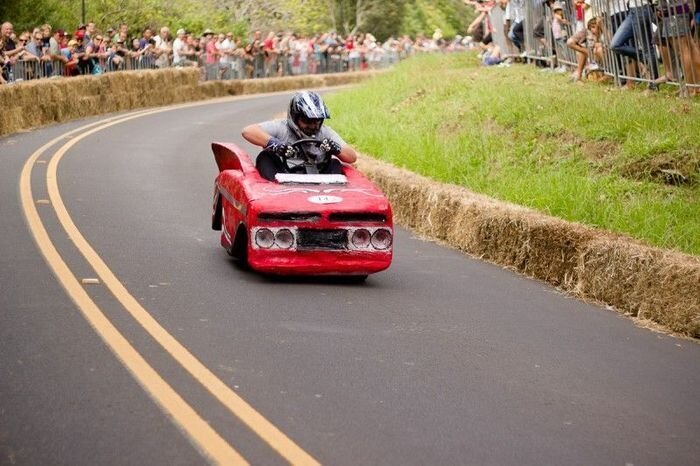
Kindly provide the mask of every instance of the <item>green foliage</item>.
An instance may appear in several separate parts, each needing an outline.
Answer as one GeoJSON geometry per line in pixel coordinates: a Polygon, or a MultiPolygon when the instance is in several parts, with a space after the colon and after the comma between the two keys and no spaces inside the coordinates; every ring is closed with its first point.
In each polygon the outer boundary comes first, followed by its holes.
{"type": "MultiPolygon", "coordinates": [[[[235,20],[228,8],[217,9],[213,3],[201,2],[193,2],[186,0],[85,0],[85,21],[95,21],[98,30],[105,31],[109,27],[117,27],[119,23],[123,22],[129,25],[129,30],[132,35],[137,35],[146,27],[157,28],[168,26],[173,29],[182,27],[199,33],[207,27],[218,31],[229,30],[244,34],[247,26],[235,20]]],[[[78,0],[67,1],[63,0],[16,0],[12,2],[0,2],[0,19],[13,22],[16,31],[32,28],[47,22],[55,28],[62,28],[72,33],[82,21],[82,1],[78,0]]]]}
{"type": "Polygon", "coordinates": [[[467,27],[474,18],[473,9],[464,5],[461,1],[443,0],[432,1],[428,0],[410,0],[407,4],[403,18],[403,22],[400,26],[402,33],[408,34],[414,37],[419,34],[431,36],[436,28],[442,29],[443,35],[449,38],[458,34],[464,35],[467,27]]]}
{"type": "Polygon", "coordinates": [[[375,10],[369,13],[363,25],[359,28],[361,32],[371,32],[378,40],[383,41],[391,37],[396,37],[402,34],[400,27],[403,18],[405,14],[408,2],[383,2],[378,5],[375,10]]]}
{"type": "MultiPolygon", "coordinates": [[[[147,26],[156,29],[164,25],[174,29],[182,27],[196,33],[208,28],[218,31],[231,31],[242,36],[252,29],[271,30],[292,30],[306,34],[319,33],[334,29],[344,35],[353,31],[371,32],[380,40],[407,34],[425,33],[429,35],[439,26],[446,37],[463,34],[474,13],[459,0],[410,0],[395,2],[379,0],[212,0],[205,2],[194,2],[190,0],[85,0],[85,20],[95,22],[101,32],[122,22],[128,23],[131,35],[137,35],[147,26]]],[[[62,28],[72,33],[82,21],[82,0],[0,0],[0,21],[12,21],[16,31],[30,29],[47,22],[55,28],[62,28]]]]}
{"type": "Polygon", "coordinates": [[[569,84],[563,76],[539,73],[531,66],[481,68],[473,54],[422,55],[401,64],[394,72],[359,88],[327,97],[333,114],[332,127],[363,152],[443,182],[465,186],[471,190],[542,211],[547,214],[633,236],[654,245],[700,255],[700,131],[700,101],[679,100],[670,89],[649,97],[634,91],[618,92],[609,84],[587,83],[583,86],[569,84]],[[674,185],[673,173],[680,173],[685,181],[674,185]]]}

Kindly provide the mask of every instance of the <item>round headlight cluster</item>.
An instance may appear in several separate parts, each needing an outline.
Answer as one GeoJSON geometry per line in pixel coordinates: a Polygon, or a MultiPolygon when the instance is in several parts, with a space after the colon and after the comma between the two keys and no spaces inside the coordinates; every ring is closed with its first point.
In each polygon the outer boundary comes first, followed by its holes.
{"type": "Polygon", "coordinates": [[[380,228],[373,233],[371,237],[371,243],[374,248],[380,250],[386,250],[391,246],[392,242],[392,235],[390,231],[391,230],[380,228]]]}
{"type": "Polygon", "coordinates": [[[279,229],[275,235],[275,244],[282,249],[290,249],[294,244],[294,235],[290,230],[285,228],[286,229],[279,229]]]}
{"type": "Polygon", "coordinates": [[[357,229],[352,233],[351,240],[354,247],[362,249],[369,247],[370,243],[371,236],[370,232],[366,229],[357,229]]]}
{"type": "Polygon", "coordinates": [[[254,238],[255,244],[258,248],[265,249],[270,249],[275,247],[281,249],[290,249],[294,247],[295,243],[295,236],[291,229],[285,228],[260,228],[255,231],[254,238]]]}
{"type": "Polygon", "coordinates": [[[256,231],[255,238],[255,242],[258,247],[265,249],[269,249],[274,245],[275,241],[275,237],[274,233],[270,230],[266,228],[262,228],[256,231]]]}

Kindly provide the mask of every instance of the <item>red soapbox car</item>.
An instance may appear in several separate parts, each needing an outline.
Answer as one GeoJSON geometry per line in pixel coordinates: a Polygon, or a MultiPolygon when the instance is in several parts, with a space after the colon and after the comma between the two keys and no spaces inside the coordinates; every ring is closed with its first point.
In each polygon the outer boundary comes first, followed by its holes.
{"type": "Polygon", "coordinates": [[[343,174],[325,175],[321,174],[289,173],[277,174],[276,181],[268,181],[259,174],[248,154],[235,144],[213,142],[212,148],[219,171],[215,181],[213,201],[212,229],[222,231],[221,244],[227,252],[254,270],[263,273],[277,275],[345,275],[364,280],[367,275],[387,269],[392,261],[394,232],[391,206],[382,192],[352,166],[343,164],[343,174]]]}

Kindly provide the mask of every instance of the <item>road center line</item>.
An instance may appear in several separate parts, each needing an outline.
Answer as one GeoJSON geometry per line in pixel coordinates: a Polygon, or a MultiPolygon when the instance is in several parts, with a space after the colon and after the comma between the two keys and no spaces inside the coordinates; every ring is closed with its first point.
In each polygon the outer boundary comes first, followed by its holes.
{"type": "MultiPolygon", "coordinates": [[[[145,360],[107,318],[85,291],[75,276],[71,271],[51,241],[34,204],[31,186],[31,173],[34,162],[49,147],[64,137],[65,135],[54,139],[37,150],[25,163],[20,176],[20,198],[29,227],[40,250],[61,284],[87,320],[101,338],[147,393],[204,456],[212,462],[218,464],[247,465],[247,461],[210,427],[165,381],[145,360]]],[[[94,123],[67,133],[74,133],[95,125],[94,123]]]]}
{"type": "Polygon", "coordinates": [[[185,369],[211,393],[224,406],[291,464],[298,465],[319,465],[315,459],[296,444],[225,384],[160,325],[140,304],[128,291],[84,238],[72,220],[61,198],[57,181],[57,168],[61,159],[69,149],[81,140],[108,127],[136,118],[170,110],[240,99],[236,97],[193,103],[158,109],[124,117],[115,121],[108,122],[79,135],[60,148],[51,159],[47,171],[47,182],[50,199],[61,224],[78,249],[95,270],[97,274],[115,297],[141,326],[185,369]]]}

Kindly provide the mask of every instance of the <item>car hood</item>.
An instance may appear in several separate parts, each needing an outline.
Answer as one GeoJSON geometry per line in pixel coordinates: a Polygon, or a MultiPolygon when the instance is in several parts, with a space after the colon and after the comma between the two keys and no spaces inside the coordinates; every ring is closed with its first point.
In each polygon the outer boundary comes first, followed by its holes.
{"type": "Polygon", "coordinates": [[[389,209],[389,204],[383,193],[373,186],[368,184],[364,185],[316,185],[294,184],[285,185],[275,184],[268,184],[255,191],[256,195],[252,202],[258,211],[266,210],[280,212],[303,211],[321,211],[325,210],[342,211],[361,211],[365,212],[380,211],[385,211],[389,209]]]}
{"type": "Polygon", "coordinates": [[[346,170],[347,184],[312,184],[298,183],[282,184],[263,180],[253,181],[248,185],[248,198],[257,211],[282,212],[305,211],[330,211],[383,212],[390,211],[389,202],[381,191],[369,180],[362,174],[354,170],[346,170]]]}

